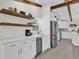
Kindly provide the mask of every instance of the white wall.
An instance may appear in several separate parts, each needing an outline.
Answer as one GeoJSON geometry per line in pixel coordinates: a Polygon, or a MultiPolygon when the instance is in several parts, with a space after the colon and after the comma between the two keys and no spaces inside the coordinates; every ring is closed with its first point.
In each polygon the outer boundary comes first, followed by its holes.
{"type": "Polygon", "coordinates": [[[46,4],[48,5],[43,5],[43,7],[41,9],[41,18],[40,23],[41,29],[43,34],[49,35],[50,33],[50,22],[49,24],[50,18],[50,4],[46,4]]]}
{"type": "Polygon", "coordinates": [[[41,15],[42,19],[50,20],[50,4],[46,4],[48,5],[43,5],[43,7],[41,9],[41,15]]]}
{"type": "MultiPolygon", "coordinates": [[[[0,40],[3,39],[16,38],[20,37],[25,36],[25,30],[26,28],[22,27],[16,27],[4,26],[0,26],[0,40]]],[[[28,28],[28,29],[32,29],[30,28],[28,28]]]]}
{"type": "MultiPolygon", "coordinates": [[[[3,8],[9,9],[8,8],[8,7],[12,7],[15,8],[16,7],[19,13],[19,11],[25,11],[27,15],[29,13],[30,13],[35,17],[40,18],[40,9],[42,8],[34,6],[22,3],[11,0],[0,0],[0,9],[3,8]]],[[[27,29],[27,28],[17,27],[4,26],[0,26],[0,39],[4,39],[7,38],[5,39],[9,38],[21,36],[24,36],[25,35],[25,31],[23,30],[27,29]]],[[[27,24],[29,22],[31,22],[31,20],[26,19],[22,18],[9,15],[1,14],[0,12],[0,22],[10,22],[14,23],[27,24]]],[[[30,28],[28,28],[28,29],[32,29],[30,28]]]]}

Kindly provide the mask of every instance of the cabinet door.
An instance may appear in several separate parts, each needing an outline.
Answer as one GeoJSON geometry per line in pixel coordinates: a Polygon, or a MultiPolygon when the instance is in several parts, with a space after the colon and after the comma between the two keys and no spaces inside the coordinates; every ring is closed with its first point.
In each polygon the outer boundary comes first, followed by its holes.
{"type": "Polygon", "coordinates": [[[5,47],[5,56],[4,54],[5,57],[3,58],[8,59],[19,59],[19,56],[20,52],[17,46],[17,44],[6,44],[5,47]]]}
{"type": "Polygon", "coordinates": [[[44,51],[48,49],[49,47],[50,49],[50,36],[46,36],[48,35],[42,37],[44,38],[42,39],[43,41],[42,40],[43,44],[42,50],[44,51]]]}
{"type": "Polygon", "coordinates": [[[23,40],[25,41],[21,41],[19,44],[20,52],[20,59],[30,59],[30,55],[29,46],[27,40],[23,40]]]}
{"type": "Polygon", "coordinates": [[[31,49],[32,58],[34,58],[36,54],[36,38],[32,38],[30,48],[31,46],[30,51],[31,49]]]}

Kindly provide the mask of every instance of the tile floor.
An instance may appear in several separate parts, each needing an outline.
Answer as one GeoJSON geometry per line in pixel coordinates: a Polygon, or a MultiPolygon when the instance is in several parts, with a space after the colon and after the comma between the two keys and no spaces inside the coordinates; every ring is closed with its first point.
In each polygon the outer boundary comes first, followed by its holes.
{"type": "Polygon", "coordinates": [[[61,41],[60,42],[57,47],[53,49],[49,49],[49,50],[43,53],[39,56],[34,59],[79,59],[79,47],[76,47],[72,45],[72,40],[65,39],[61,41]]]}

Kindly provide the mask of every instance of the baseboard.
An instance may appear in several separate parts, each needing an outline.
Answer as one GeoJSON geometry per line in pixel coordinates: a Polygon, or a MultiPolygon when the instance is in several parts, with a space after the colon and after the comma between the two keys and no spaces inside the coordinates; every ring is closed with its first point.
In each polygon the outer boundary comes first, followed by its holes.
{"type": "Polygon", "coordinates": [[[40,56],[42,56],[48,51],[52,49],[50,48],[49,48],[44,51],[39,55],[34,57],[33,59],[35,59],[40,56]]]}

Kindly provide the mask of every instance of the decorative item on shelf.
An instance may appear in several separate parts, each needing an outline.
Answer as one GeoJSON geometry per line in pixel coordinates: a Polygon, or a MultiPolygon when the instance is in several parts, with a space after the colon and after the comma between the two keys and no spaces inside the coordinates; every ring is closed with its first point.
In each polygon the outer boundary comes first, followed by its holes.
{"type": "Polygon", "coordinates": [[[17,8],[15,7],[16,8],[8,7],[9,11],[17,12],[17,8]]]}
{"type": "Polygon", "coordinates": [[[14,11],[15,12],[17,13],[17,8],[15,6],[14,11]]]}
{"type": "Polygon", "coordinates": [[[28,16],[29,17],[32,19],[33,17],[31,13],[29,13],[28,16]]]}
{"type": "Polygon", "coordinates": [[[20,11],[20,14],[25,15],[26,13],[24,11],[20,11]]]}
{"type": "Polygon", "coordinates": [[[9,7],[7,8],[11,11],[13,11],[15,10],[11,7],[9,7]]]}
{"type": "Polygon", "coordinates": [[[33,24],[30,22],[28,23],[26,24],[30,26],[33,24]]]}
{"type": "Polygon", "coordinates": [[[25,15],[25,12],[20,13],[12,11],[11,11],[7,9],[2,8],[0,11],[0,13],[10,15],[23,18],[31,20],[30,19],[32,18],[27,15],[25,15]]]}

